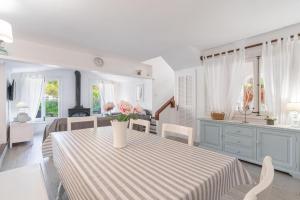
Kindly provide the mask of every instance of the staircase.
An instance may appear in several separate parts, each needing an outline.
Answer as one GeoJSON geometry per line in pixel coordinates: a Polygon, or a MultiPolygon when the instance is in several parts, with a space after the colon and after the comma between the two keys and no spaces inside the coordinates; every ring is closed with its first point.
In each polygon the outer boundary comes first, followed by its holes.
{"type": "Polygon", "coordinates": [[[156,119],[152,117],[150,123],[150,133],[153,134],[157,134],[157,120],[156,119]]]}
{"type": "Polygon", "coordinates": [[[171,98],[167,101],[156,111],[154,116],[151,117],[150,126],[150,133],[153,134],[159,134],[158,131],[159,128],[158,128],[160,116],[160,115],[169,105],[171,108],[175,108],[175,100],[173,96],[172,98],[171,98]]]}

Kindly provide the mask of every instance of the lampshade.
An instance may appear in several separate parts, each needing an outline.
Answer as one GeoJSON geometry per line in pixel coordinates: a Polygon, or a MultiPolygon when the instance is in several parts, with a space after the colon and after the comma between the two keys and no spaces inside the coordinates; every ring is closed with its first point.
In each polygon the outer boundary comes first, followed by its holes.
{"type": "Polygon", "coordinates": [[[292,102],[288,103],[286,109],[288,110],[286,111],[291,111],[300,112],[300,102],[292,102]]]}
{"type": "Polygon", "coordinates": [[[12,28],[11,24],[5,21],[0,19],[0,41],[2,41],[8,43],[12,43],[13,41],[12,28]]]}
{"type": "Polygon", "coordinates": [[[28,108],[28,105],[24,102],[18,102],[16,106],[18,108],[28,108]]]}

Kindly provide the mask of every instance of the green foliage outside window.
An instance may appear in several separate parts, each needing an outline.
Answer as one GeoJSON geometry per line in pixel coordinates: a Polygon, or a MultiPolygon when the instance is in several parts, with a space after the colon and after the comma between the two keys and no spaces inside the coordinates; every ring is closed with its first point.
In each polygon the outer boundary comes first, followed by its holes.
{"type": "Polygon", "coordinates": [[[45,97],[46,97],[45,101],[46,117],[58,117],[58,100],[59,88],[59,84],[57,80],[52,80],[54,81],[49,81],[46,83],[45,90],[45,97]]]}
{"type": "Polygon", "coordinates": [[[101,112],[101,105],[100,101],[101,99],[99,86],[95,85],[93,85],[92,88],[92,110],[94,114],[100,114],[101,112]]]}
{"type": "Polygon", "coordinates": [[[59,93],[58,86],[58,81],[56,80],[52,81],[48,81],[45,88],[46,92],[45,90],[46,96],[58,97],[58,91],[59,93]]]}
{"type": "Polygon", "coordinates": [[[46,100],[46,117],[58,117],[58,100],[46,100]]]}

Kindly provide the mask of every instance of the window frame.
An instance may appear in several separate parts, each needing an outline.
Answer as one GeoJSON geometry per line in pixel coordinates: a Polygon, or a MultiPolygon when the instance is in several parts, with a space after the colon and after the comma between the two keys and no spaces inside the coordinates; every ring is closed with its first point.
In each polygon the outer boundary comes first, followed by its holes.
{"type": "MultiPolygon", "coordinates": [[[[246,117],[249,119],[258,120],[264,120],[264,116],[266,115],[266,112],[261,109],[262,102],[261,99],[260,80],[262,76],[261,69],[261,55],[258,55],[258,56],[246,58],[246,62],[253,62],[253,87],[254,85],[253,91],[254,95],[253,100],[254,109],[250,115],[246,117]]],[[[237,110],[234,113],[234,118],[239,118],[244,117],[242,116],[244,115],[237,110]]]]}
{"type": "Polygon", "coordinates": [[[62,82],[60,78],[56,77],[51,77],[47,78],[44,78],[42,94],[41,95],[41,99],[40,103],[41,107],[41,117],[35,119],[40,119],[44,121],[48,121],[50,119],[60,118],[62,115],[61,107],[62,91],[62,82]],[[56,117],[47,117],[46,114],[46,100],[45,87],[48,81],[58,81],[58,116],[56,117]]]}

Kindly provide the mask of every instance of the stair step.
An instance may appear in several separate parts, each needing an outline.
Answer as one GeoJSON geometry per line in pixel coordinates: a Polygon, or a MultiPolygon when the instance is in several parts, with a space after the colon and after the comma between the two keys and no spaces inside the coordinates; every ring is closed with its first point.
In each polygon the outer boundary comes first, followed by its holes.
{"type": "Polygon", "coordinates": [[[157,134],[157,132],[155,131],[150,131],[151,134],[157,134]]]}

